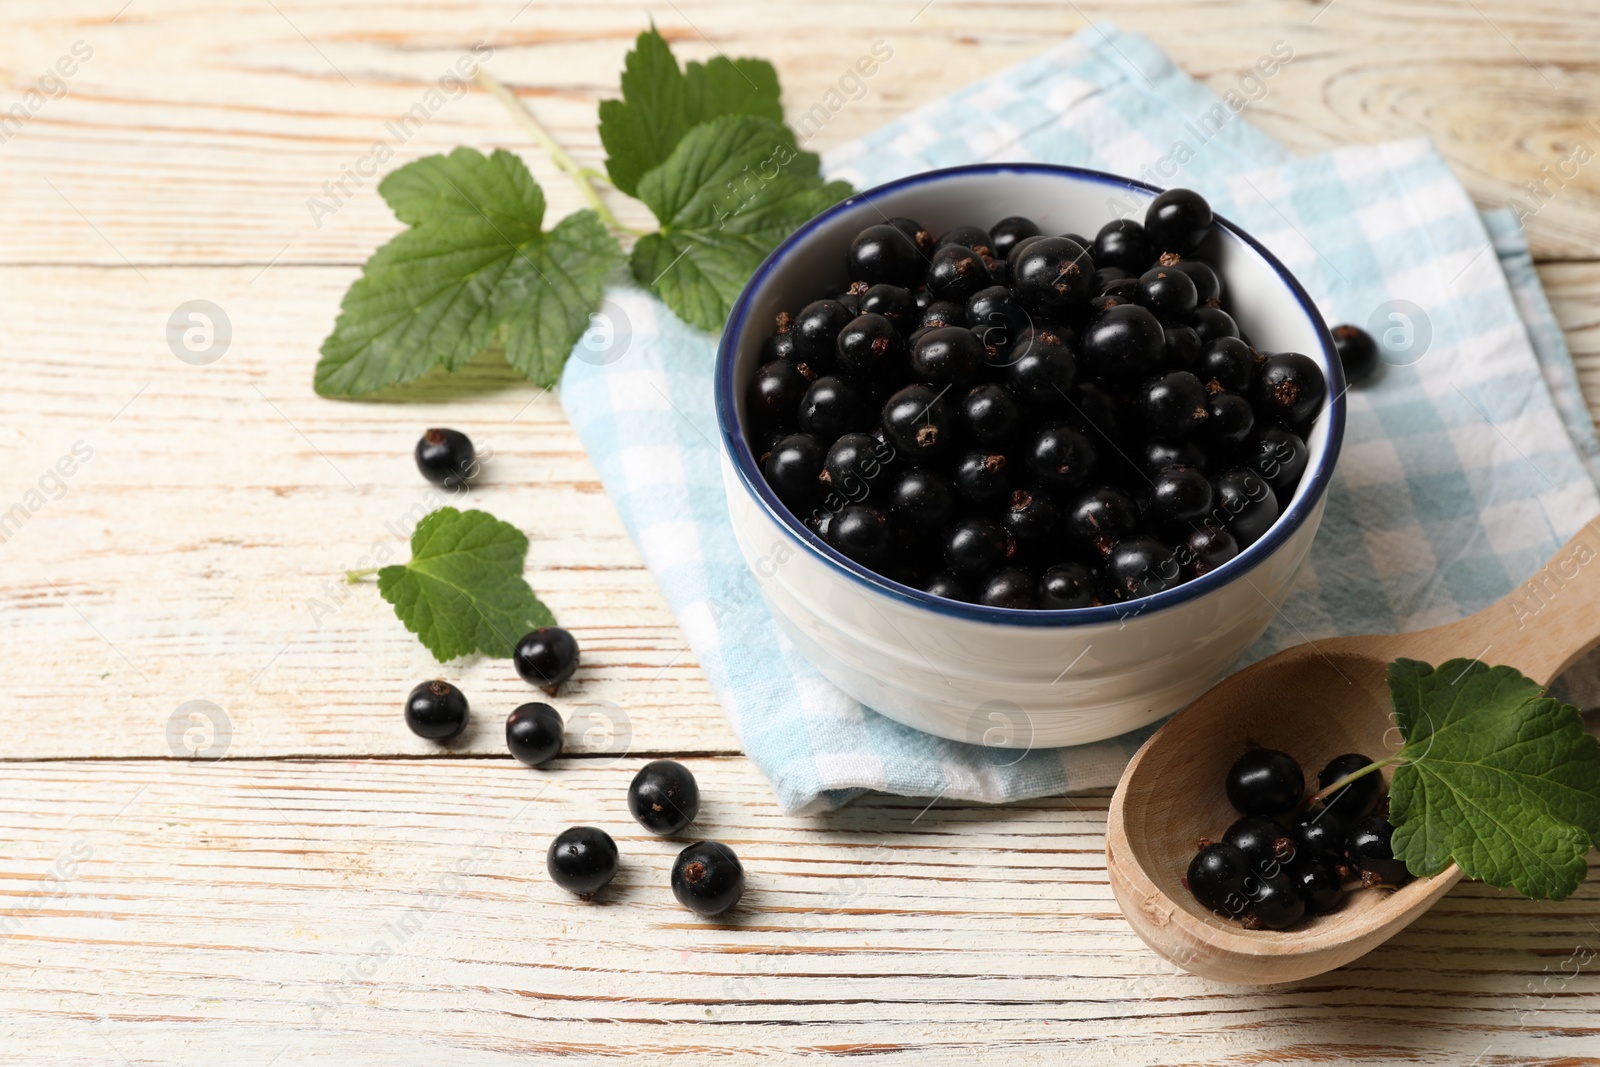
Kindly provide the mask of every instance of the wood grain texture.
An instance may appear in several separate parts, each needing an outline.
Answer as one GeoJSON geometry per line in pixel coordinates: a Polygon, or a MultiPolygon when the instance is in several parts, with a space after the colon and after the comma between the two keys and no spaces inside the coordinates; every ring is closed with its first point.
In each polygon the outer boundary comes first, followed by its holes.
{"type": "Polygon", "coordinates": [[[439,1063],[594,1062],[628,1054],[697,1063],[854,1054],[903,1065],[1256,1063],[1593,1064],[1600,976],[1570,959],[1599,946],[1600,893],[1592,881],[1564,906],[1533,902],[1465,884],[1395,940],[1331,977],[1253,992],[1184,975],[1142,947],[1116,910],[1101,863],[1106,797],[1057,798],[996,808],[873,796],[826,818],[783,817],[763,780],[742,758],[690,759],[707,801],[693,832],[730,843],[748,868],[748,896],[722,923],[704,924],[676,905],[667,886],[670,859],[682,844],[644,835],[627,816],[623,794],[637,760],[597,770],[567,759],[540,773],[506,760],[246,762],[184,766],[155,762],[10,764],[0,789],[0,817],[5,823],[0,1035],[35,1063],[272,1062],[439,1063]],[[597,904],[582,904],[543,875],[543,848],[556,831],[575,823],[601,825],[617,837],[624,867],[597,904]]]}

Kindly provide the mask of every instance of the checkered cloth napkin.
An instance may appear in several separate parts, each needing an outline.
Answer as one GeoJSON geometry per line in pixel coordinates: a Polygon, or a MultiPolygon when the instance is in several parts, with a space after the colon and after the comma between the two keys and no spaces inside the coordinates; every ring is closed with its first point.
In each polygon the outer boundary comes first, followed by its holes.
{"type": "MultiPolygon", "coordinates": [[[[917,171],[984,160],[1033,161],[1086,166],[1198,189],[1224,215],[1263,241],[1299,277],[1330,323],[1355,322],[1386,338],[1390,363],[1375,383],[1351,392],[1345,444],[1311,556],[1272,627],[1246,657],[1247,663],[1292,644],[1336,634],[1413,629],[1451,620],[1484,606],[1533,572],[1596,511],[1600,447],[1575,385],[1572,364],[1513,221],[1480,215],[1441,157],[1424,141],[1394,142],[1296,160],[1242,117],[1294,56],[1282,45],[1222,98],[1190,79],[1146,39],[1097,25],[1035,59],[954,94],[826,157],[826,173],[864,188],[917,171]]],[[[740,739],[787,810],[838,805],[867,790],[996,802],[1112,785],[1148,729],[1100,743],[1016,754],[938,739],[888,720],[836,690],[780,635],[741,560],[726,518],[712,392],[715,339],[682,324],[659,302],[635,288],[608,292],[617,337],[606,362],[570,359],[560,387],[563,402],[644,560],[656,576],[740,739]]]]}

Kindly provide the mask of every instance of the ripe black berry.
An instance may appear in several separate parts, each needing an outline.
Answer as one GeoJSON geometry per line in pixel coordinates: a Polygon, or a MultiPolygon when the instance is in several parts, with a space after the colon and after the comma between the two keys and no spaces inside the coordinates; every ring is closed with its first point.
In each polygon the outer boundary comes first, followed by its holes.
{"type": "Polygon", "coordinates": [[[802,513],[816,504],[824,489],[818,478],[822,472],[825,455],[822,445],[816,437],[808,434],[792,434],[780,438],[773,446],[763,466],[763,472],[769,485],[783,503],[796,513],[802,513]]]}
{"type": "Polygon", "coordinates": [[[1015,541],[1021,545],[1044,546],[1058,530],[1062,515],[1060,508],[1051,496],[1038,488],[1012,490],[1009,506],[1002,515],[1002,522],[1015,541]]]}
{"type": "Polygon", "coordinates": [[[466,484],[477,472],[474,446],[466,435],[452,429],[430,428],[419,439],[415,448],[415,461],[419,470],[427,480],[435,484],[454,489],[466,484]]]}
{"type": "Polygon", "coordinates": [[[1114,588],[1128,600],[1161,592],[1177,584],[1181,577],[1180,567],[1173,550],[1155,538],[1143,535],[1134,535],[1116,542],[1107,557],[1106,568],[1107,575],[1114,588]]]}
{"type": "Polygon", "coordinates": [[[1309,453],[1304,441],[1291,431],[1278,427],[1269,427],[1260,433],[1251,462],[1254,468],[1279,495],[1291,493],[1299,482],[1308,463],[1309,453]]]}
{"type": "Polygon", "coordinates": [[[1227,774],[1226,790],[1230,803],[1243,814],[1270,816],[1283,815],[1299,804],[1304,793],[1304,775],[1295,759],[1280,751],[1261,748],[1248,752],[1234,763],[1227,774]]]}
{"type": "Polygon", "coordinates": [[[1237,338],[1239,334],[1237,324],[1231,315],[1219,308],[1202,305],[1196,308],[1192,323],[1203,345],[1223,337],[1237,338]]]}
{"type": "Polygon", "coordinates": [[[794,317],[789,331],[794,340],[794,353],[796,361],[811,367],[812,377],[824,373],[831,368],[836,356],[836,340],[840,332],[854,317],[849,309],[837,301],[825,299],[809,303],[794,317]]]}
{"type": "Polygon", "coordinates": [[[1009,262],[1012,285],[1022,304],[1037,313],[1048,315],[1069,312],[1082,304],[1088,297],[1095,268],[1092,258],[1079,243],[1066,238],[1046,237],[1016,246],[1009,262]]]}
{"type": "Polygon", "coordinates": [[[1163,365],[1169,369],[1190,371],[1198,374],[1200,367],[1200,358],[1203,346],[1199,333],[1193,326],[1170,326],[1163,329],[1165,341],[1163,353],[1163,365]]]}
{"type": "Polygon", "coordinates": [[[1233,468],[1220,474],[1214,484],[1219,516],[1242,548],[1247,548],[1267,532],[1278,517],[1279,511],[1276,496],[1261,476],[1254,471],[1243,468],[1233,468]]]}
{"type": "Polygon", "coordinates": [[[1010,290],[1003,286],[989,286],[976,292],[968,299],[965,309],[966,320],[971,331],[982,346],[989,363],[1000,363],[1031,323],[1031,317],[1014,299],[1010,290]]]}
{"type": "Polygon", "coordinates": [[[1168,441],[1160,439],[1153,439],[1146,442],[1135,458],[1146,475],[1152,477],[1164,467],[1175,464],[1181,464],[1199,467],[1205,464],[1205,456],[1193,441],[1168,441]]]}
{"type": "Polygon", "coordinates": [[[562,832],[552,842],[547,853],[547,872],[558,886],[587,899],[611,882],[618,871],[619,856],[615,841],[603,830],[590,826],[576,826],[562,832]]]}
{"type": "Polygon", "coordinates": [[[1012,478],[1005,454],[980,450],[968,450],[958,458],[953,474],[953,482],[958,496],[965,504],[977,509],[990,509],[1009,498],[1012,478]]]}
{"type": "Polygon", "coordinates": [[[440,742],[449,741],[461,733],[468,720],[468,703],[466,697],[454,686],[441,679],[418,684],[407,697],[404,710],[407,726],[417,736],[440,742]]]}
{"type": "Polygon", "coordinates": [[[860,392],[852,385],[839,377],[827,376],[813,381],[801,400],[798,411],[798,422],[801,430],[823,441],[833,441],[863,421],[865,404],[860,392]]]}
{"type": "Polygon", "coordinates": [[[1351,385],[1359,384],[1369,378],[1379,367],[1379,352],[1375,341],[1366,331],[1356,326],[1346,324],[1334,327],[1331,332],[1346,380],[1351,385]]]}
{"type": "Polygon", "coordinates": [[[902,331],[908,331],[917,318],[918,310],[911,292],[905,288],[884,283],[880,283],[869,288],[860,296],[858,314],[879,314],[902,331]]]}
{"type": "Polygon", "coordinates": [[[916,323],[917,329],[947,326],[967,326],[964,304],[947,300],[934,300],[922,309],[916,323]]]}
{"type": "Polygon", "coordinates": [[[859,380],[868,380],[882,376],[897,364],[903,352],[903,338],[893,324],[881,314],[864,313],[848,321],[837,334],[836,348],[839,365],[844,372],[859,380]]]}
{"type": "Polygon", "coordinates": [[[1074,384],[1076,373],[1075,362],[1069,347],[1034,338],[1027,338],[1013,350],[1013,359],[1007,371],[1009,383],[1015,395],[1024,402],[1035,406],[1048,407],[1060,405],[1068,389],[1074,384]]]}
{"type": "MultiPolygon", "coordinates": [[[[1369,814],[1375,807],[1383,791],[1383,779],[1380,772],[1372,771],[1354,780],[1323,800],[1324,806],[1348,821],[1353,821],[1369,814]]],[[[1373,760],[1359,753],[1349,753],[1333,758],[1317,775],[1319,789],[1325,789],[1341,779],[1372,764],[1373,760]]]]}
{"type": "Polygon", "coordinates": [[[1223,843],[1234,846],[1244,853],[1254,872],[1260,875],[1274,873],[1294,856],[1294,844],[1283,826],[1273,819],[1254,815],[1245,815],[1231,824],[1222,836],[1223,843]]]}
{"type": "Polygon", "coordinates": [[[1246,399],[1233,393],[1220,392],[1211,396],[1207,402],[1208,417],[1200,430],[1200,437],[1206,447],[1217,453],[1230,454],[1251,438],[1255,427],[1254,410],[1246,399]]]}
{"type": "Polygon", "coordinates": [[[1197,306],[1197,294],[1195,284],[1189,274],[1174,267],[1155,267],[1141,276],[1137,302],[1152,312],[1163,325],[1182,325],[1191,322],[1197,306]]]}
{"type": "Polygon", "coordinates": [[[1186,371],[1173,371],[1147,382],[1139,389],[1136,402],[1143,421],[1153,435],[1169,440],[1185,438],[1204,425],[1209,416],[1206,391],[1197,377],[1186,371]]]}
{"type": "Polygon", "coordinates": [[[794,425],[798,406],[812,381],[798,364],[785,360],[775,360],[759,367],[747,391],[747,405],[753,423],[761,429],[779,429],[794,425]]]}
{"type": "Polygon", "coordinates": [[[947,480],[925,468],[913,468],[904,472],[892,486],[889,497],[890,515],[895,522],[914,529],[930,529],[946,523],[954,513],[956,503],[953,489],[947,480]]]}
{"type": "Polygon", "coordinates": [[[930,257],[936,246],[936,242],[931,232],[914,220],[904,217],[895,217],[888,220],[888,224],[898,229],[910,239],[919,253],[930,257]]]}
{"type": "Polygon", "coordinates": [[[1249,896],[1252,913],[1260,926],[1273,930],[1284,930],[1293,926],[1305,916],[1306,906],[1295,885],[1285,873],[1280,872],[1274,876],[1263,878],[1250,888],[1249,896]]]}
{"type": "Polygon", "coordinates": [[[1027,238],[1041,235],[1042,231],[1032,220],[1021,216],[1010,216],[995,223],[989,230],[991,254],[997,259],[1005,260],[1018,242],[1027,238]]]}
{"type": "Polygon", "coordinates": [[[1214,306],[1220,300],[1222,293],[1222,286],[1220,278],[1213,268],[1206,261],[1190,258],[1180,258],[1173,265],[1189,274],[1196,286],[1198,303],[1202,306],[1214,306]]]}
{"type": "Polygon", "coordinates": [[[671,871],[672,892],[679,903],[690,910],[707,917],[719,915],[733,907],[742,896],[745,880],[743,868],[734,852],[726,845],[712,840],[689,845],[677,856],[671,871]]]}
{"type": "Polygon", "coordinates": [[[646,829],[653,833],[665,836],[679,833],[693,822],[698,813],[700,796],[696,780],[688,768],[673,760],[656,760],[642,766],[632,780],[628,792],[628,805],[633,817],[646,829]]]}
{"type": "Polygon", "coordinates": [[[1166,337],[1161,323],[1149,310],[1136,305],[1120,305],[1098,315],[1085,329],[1081,347],[1086,370],[1103,378],[1125,382],[1136,381],[1156,372],[1161,365],[1166,345],[1166,337]]]}
{"type": "Polygon", "coordinates": [[[1205,345],[1201,353],[1199,365],[1195,372],[1210,392],[1224,391],[1245,394],[1254,380],[1255,364],[1253,351],[1243,341],[1236,338],[1219,338],[1205,345]]]}
{"type": "Polygon", "coordinates": [[[863,433],[849,433],[840,437],[827,452],[819,481],[830,490],[850,500],[860,500],[866,495],[871,486],[888,473],[887,461],[890,457],[884,444],[871,435],[863,433]]]}
{"type": "Polygon", "coordinates": [[[1235,915],[1243,910],[1245,885],[1251,874],[1249,862],[1242,852],[1232,846],[1224,844],[1212,844],[1198,851],[1188,867],[1185,883],[1198,902],[1209,910],[1235,915]]]}
{"type": "Polygon", "coordinates": [[[1032,474],[1043,486],[1060,491],[1074,490],[1084,484],[1093,472],[1096,460],[1096,452],[1088,437],[1068,424],[1048,425],[1037,433],[1028,449],[1027,456],[1032,474]]]}
{"type": "Polygon", "coordinates": [[[1080,563],[1068,561],[1051,567],[1044,572],[1039,581],[1037,598],[1040,606],[1049,609],[1071,609],[1091,606],[1094,602],[1094,579],[1091,570],[1080,563]]]}
{"type": "Polygon", "coordinates": [[[1263,413],[1291,424],[1303,423],[1314,416],[1319,410],[1326,393],[1326,380],[1319,366],[1307,356],[1297,353],[1287,352],[1267,356],[1260,366],[1254,389],[1255,402],[1263,413]]]}
{"type": "Polygon", "coordinates": [[[789,315],[785,314],[780,317],[782,321],[781,331],[770,335],[763,345],[762,354],[762,363],[780,359],[788,360],[792,362],[797,361],[794,343],[794,335],[789,331],[793,323],[789,315]]]}
{"type": "Polygon", "coordinates": [[[1209,519],[1203,525],[1189,531],[1184,538],[1179,551],[1179,558],[1186,576],[1192,578],[1209,573],[1239,554],[1239,544],[1227,530],[1209,519]]]}
{"type": "Polygon", "coordinates": [[[1022,411],[1013,394],[1003,386],[991,383],[973,386],[959,401],[958,412],[961,424],[972,440],[985,445],[996,445],[1008,442],[1022,423],[1022,411]]]}
{"type": "Polygon", "coordinates": [[[1066,531],[1085,545],[1092,547],[1103,555],[1109,553],[1113,544],[1132,533],[1137,523],[1137,508],[1134,501],[1123,491],[1111,486],[1101,486],[1085,491],[1073,500],[1067,513],[1066,531]]]}
{"type": "Polygon", "coordinates": [[[982,257],[972,247],[950,243],[938,249],[934,254],[926,274],[926,284],[933,298],[964,302],[977,291],[992,285],[992,276],[982,257]]]}
{"type": "Polygon", "coordinates": [[[1304,901],[1306,912],[1310,914],[1324,914],[1334,910],[1343,902],[1344,890],[1334,864],[1326,859],[1315,857],[1298,858],[1287,868],[1286,875],[1295,892],[1304,901]]]}
{"type": "Polygon", "coordinates": [[[948,383],[963,387],[976,376],[984,365],[986,357],[984,346],[970,330],[956,326],[933,328],[921,333],[912,346],[910,361],[912,371],[920,379],[940,385],[948,383]]]}
{"type": "Polygon", "coordinates": [[[534,702],[520,705],[508,716],[505,729],[507,747],[514,757],[528,766],[541,766],[558,756],[562,750],[564,725],[559,713],[548,704],[534,702]]]}
{"type": "Polygon", "coordinates": [[[911,237],[895,226],[880,224],[866,227],[852,240],[847,257],[847,271],[850,279],[870,284],[887,283],[909,288],[920,282],[925,259],[911,237]]]}
{"type": "Polygon", "coordinates": [[[928,594],[953,600],[969,602],[973,599],[968,585],[954,575],[943,571],[921,587],[928,594]]]}
{"type": "Polygon", "coordinates": [[[1017,567],[1007,567],[990,576],[981,589],[978,602],[986,606],[1028,610],[1033,610],[1037,608],[1033,577],[1017,567]]]}
{"type": "Polygon", "coordinates": [[[1156,253],[1175,252],[1186,255],[1195,251],[1209,233],[1213,222],[1213,214],[1209,205],[1198,193],[1184,189],[1171,189],[1157,196],[1147,208],[1144,225],[1156,253]]]}
{"type": "Polygon", "coordinates": [[[514,649],[513,662],[518,674],[526,681],[554,695],[561,685],[573,675],[579,664],[579,646],[571,634],[565,629],[553,626],[536,629],[520,639],[514,649]]]}
{"type": "Polygon", "coordinates": [[[1150,491],[1151,508],[1160,513],[1164,520],[1179,528],[1186,528],[1205,519],[1213,508],[1213,489],[1211,483],[1199,469],[1184,465],[1172,465],[1161,470],[1154,478],[1150,491]]]}
{"type": "Polygon", "coordinates": [[[999,525],[987,519],[969,518],[958,522],[950,531],[945,543],[945,558],[950,570],[959,578],[977,578],[991,573],[1000,567],[1011,555],[1012,544],[1005,530],[999,525]]]}
{"type": "Polygon", "coordinates": [[[1096,236],[1093,251],[1094,261],[1100,268],[1115,267],[1134,275],[1142,274],[1156,257],[1143,225],[1131,219],[1114,219],[1103,226],[1096,236]]]}
{"type": "Polygon", "coordinates": [[[1337,813],[1322,806],[1302,813],[1290,824],[1289,831],[1298,855],[1304,857],[1318,857],[1342,863],[1350,823],[1337,813]]]}
{"type": "Polygon", "coordinates": [[[938,238],[936,248],[941,249],[948,246],[960,246],[989,255],[993,254],[989,233],[981,228],[970,225],[962,225],[947,231],[938,238]]]}
{"type": "Polygon", "coordinates": [[[853,560],[867,567],[877,567],[887,559],[892,545],[892,531],[887,518],[881,510],[871,505],[849,503],[834,515],[829,527],[828,539],[832,547],[853,560]]]}
{"type": "Polygon", "coordinates": [[[1385,884],[1396,886],[1405,885],[1412,877],[1404,861],[1395,858],[1392,843],[1394,827],[1383,815],[1369,815],[1356,822],[1351,828],[1346,840],[1345,856],[1350,864],[1385,884]]]}
{"type": "Polygon", "coordinates": [[[923,384],[914,384],[902,388],[890,397],[882,411],[882,428],[898,454],[910,463],[922,463],[938,456],[953,444],[952,417],[942,391],[923,384]]]}

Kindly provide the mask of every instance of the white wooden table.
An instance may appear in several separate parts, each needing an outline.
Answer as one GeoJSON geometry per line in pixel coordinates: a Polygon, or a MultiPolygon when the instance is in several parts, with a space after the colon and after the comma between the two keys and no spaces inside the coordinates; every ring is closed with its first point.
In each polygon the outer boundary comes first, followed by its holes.
{"type": "MultiPolygon", "coordinates": [[[[745,759],[554,399],[493,366],[475,366],[420,401],[332,402],[310,392],[315,353],[361,260],[397,227],[369,180],[343,178],[475,41],[492,44],[491,66],[587,165],[600,164],[593,114],[648,12],[633,5],[475,0],[439,3],[6,0],[0,6],[0,109],[24,108],[0,129],[1,510],[24,505],[0,551],[0,1061],[21,1063],[488,1064],[633,1055],[685,1062],[861,1055],[882,1063],[1600,1063],[1600,881],[1558,906],[1466,884],[1392,944],[1321,980],[1253,993],[1186,976],[1144,949],[1118,914],[1103,873],[1104,794],[990,808],[875,796],[823,817],[785,817],[745,759]],[[403,729],[400,697],[439,669],[372,590],[339,581],[425,494],[408,454],[421,428],[444,423],[495,452],[474,502],[530,533],[529,580],[582,642],[585,666],[557,703],[568,716],[628,714],[626,754],[598,729],[546,773],[507,758],[498,721],[529,692],[501,660],[444,667],[479,709],[472,731],[444,754],[403,729]],[[737,848],[751,875],[746,901],[726,924],[701,924],[670,899],[670,847],[639,831],[624,808],[625,783],[642,760],[666,754],[690,764],[707,796],[701,829],[737,848]],[[582,905],[547,882],[542,853],[554,832],[578,821],[609,827],[625,856],[603,906],[582,905]],[[233,330],[222,358],[199,367],[173,357],[167,319],[192,299],[222,307],[233,330]],[[306,202],[345,180],[335,212],[314,221],[306,202]]],[[[877,38],[895,55],[812,145],[834,145],[1109,16],[1154,38],[1194,75],[1223,90],[1280,38],[1297,54],[1246,117],[1299,151],[1428,132],[1485,205],[1497,205],[1583,143],[1600,152],[1600,21],[1585,0],[1259,2],[763,4],[670,0],[650,12],[684,57],[759,54],[777,63],[792,114],[818,99],[877,38]]],[[[1527,224],[1544,282],[1600,404],[1600,163],[1564,180],[1527,224]]],[[[476,89],[445,102],[387,165],[464,144],[522,149],[559,215],[579,205],[574,192],[500,107],[476,89]]]]}

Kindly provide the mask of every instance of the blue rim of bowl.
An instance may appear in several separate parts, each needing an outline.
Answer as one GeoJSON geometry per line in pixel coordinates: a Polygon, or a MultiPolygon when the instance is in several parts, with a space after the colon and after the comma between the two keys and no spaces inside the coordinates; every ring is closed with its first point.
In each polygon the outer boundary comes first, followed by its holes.
{"type": "Polygon", "coordinates": [[[955,177],[980,175],[1043,174],[1089,181],[1158,196],[1164,189],[1141,181],[1091,169],[1049,164],[1008,163],[967,165],[920,172],[853,195],[817,215],[784,240],[758,267],[732,308],[719,343],[715,373],[715,402],[722,444],[744,486],[787,534],[841,573],[879,593],[935,613],[977,622],[1011,625],[1064,627],[1110,622],[1164,610],[1204,596],[1252,570],[1284,543],[1306,521],[1325,491],[1341,448],[1345,417],[1345,382],[1331,335],[1315,304],[1291,272],[1257,240],[1221,215],[1214,222],[1256,252],[1287,287],[1321,338],[1330,400],[1322,415],[1330,419],[1327,446],[1317,466],[1304,475],[1310,485],[1261,538],[1216,570],[1162,592],[1124,602],[1073,609],[1028,609],[998,608],[938,597],[885,577],[847,558],[805,527],[768,487],[739,425],[733,370],[754,293],[793,248],[849,208],[902,190],[955,177]]]}

